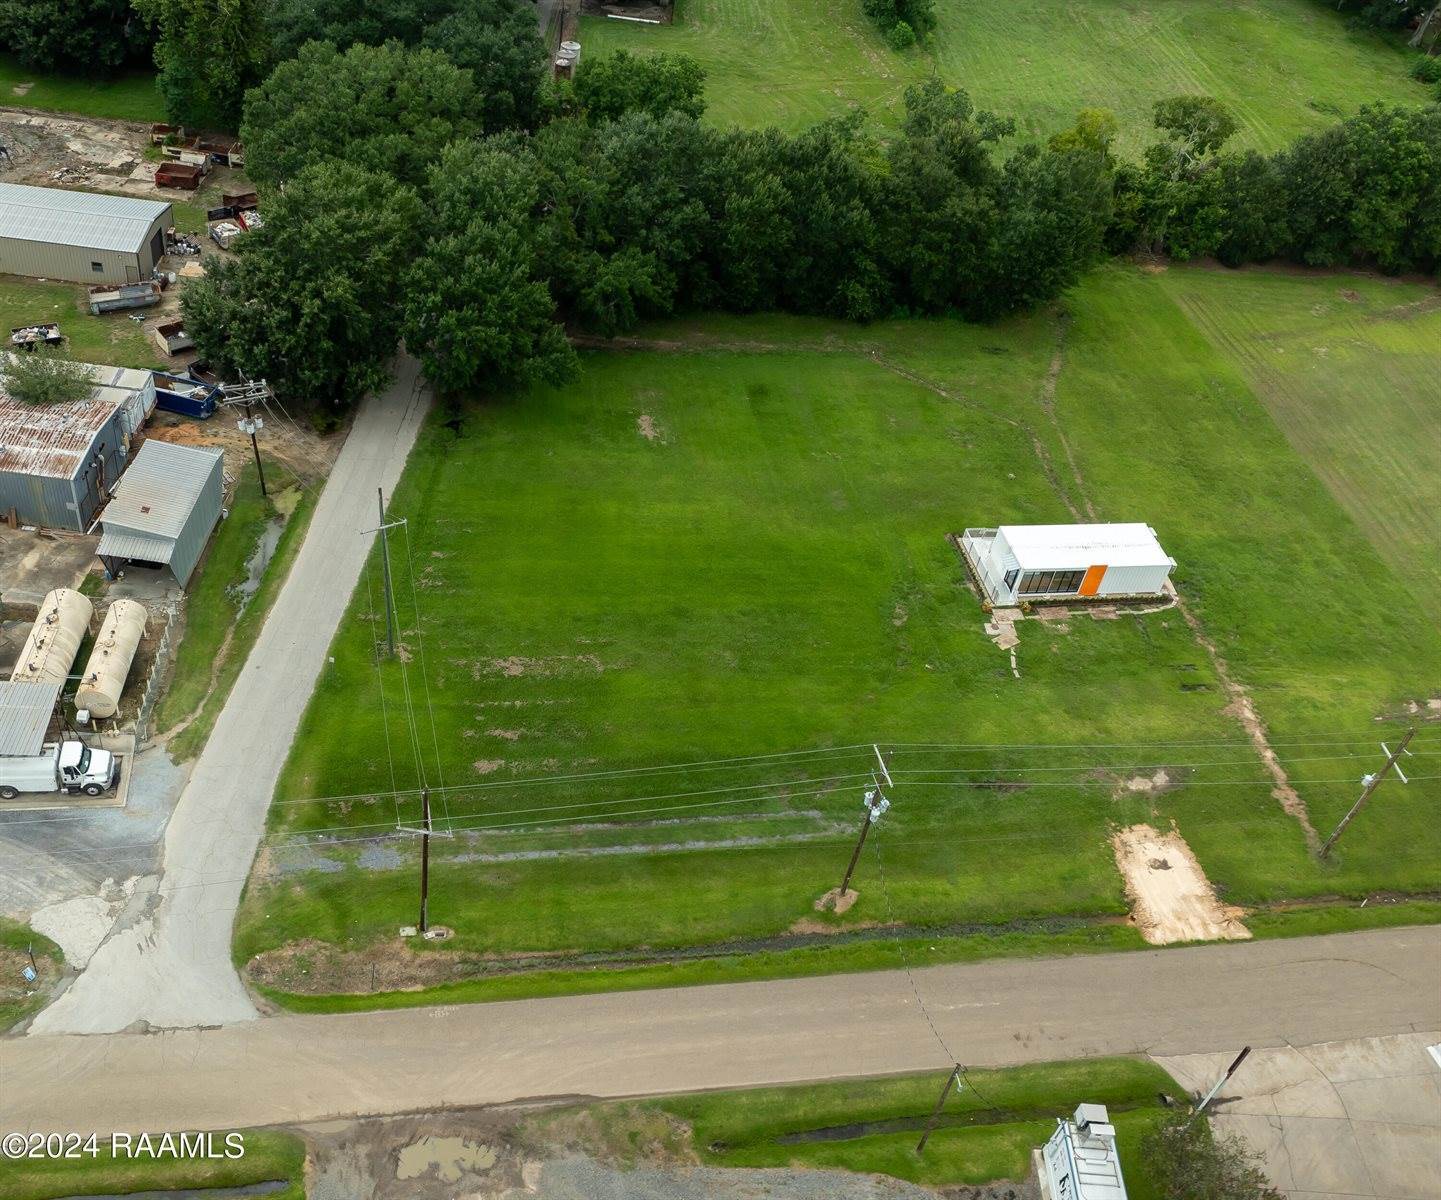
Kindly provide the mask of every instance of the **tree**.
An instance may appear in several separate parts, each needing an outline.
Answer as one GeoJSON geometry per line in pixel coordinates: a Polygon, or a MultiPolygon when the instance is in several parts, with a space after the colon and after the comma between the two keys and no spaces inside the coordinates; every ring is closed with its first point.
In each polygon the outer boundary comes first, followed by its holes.
{"type": "Polygon", "coordinates": [[[541,270],[535,244],[538,236],[539,172],[533,157],[522,147],[468,141],[451,146],[431,170],[428,193],[438,234],[429,239],[405,277],[404,337],[409,348],[421,358],[427,377],[442,391],[457,392],[506,384],[561,383],[574,376],[579,363],[555,317],[555,304],[541,270]]]}
{"type": "Polygon", "coordinates": [[[1112,110],[1101,108],[1084,108],[1078,114],[1075,124],[1069,129],[1053,135],[1049,140],[1049,149],[1058,152],[1089,152],[1100,156],[1108,164],[1113,161],[1111,148],[1118,130],[1118,122],[1112,110]]]}
{"type": "Polygon", "coordinates": [[[286,402],[310,410],[321,424],[330,423],[363,395],[383,385],[389,376],[388,361],[398,345],[402,320],[400,277],[416,251],[422,209],[414,190],[385,175],[345,163],[327,162],[302,170],[268,201],[265,225],[236,242],[236,259],[214,264],[182,294],[182,311],[200,354],[225,374],[267,378],[286,402]]]}
{"type": "Polygon", "coordinates": [[[136,10],[156,27],[155,61],[159,71],[157,83],[171,121],[199,127],[234,131],[239,127],[246,88],[262,79],[270,56],[263,10],[267,0],[133,0],[136,10]]]}
{"type": "Polygon", "coordinates": [[[479,109],[476,114],[487,133],[510,128],[534,128],[548,54],[538,28],[533,5],[526,0],[366,0],[273,0],[269,13],[269,25],[276,63],[296,57],[308,41],[328,41],[343,51],[357,44],[377,46],[393,40],[411,47],[423,45],[443,52],[455,65],[472,71],[479,109]]]}
{"type": "Polygon", "coordinates": [[[87,399],[96,387],[88,366],[73,361],[61,349],[39,345],[32,348],[30,352],[0,355],[0,381],[10,396],[25,403],[36,404],[72,403],[87,399]]]}
{"type": "Polygon", "coordinates": [[[629,112],[643,112],[657,118],[673,112],[699,119],[704,111],[704,68],[690,55],[675,53],[632,54],[621,49],[608,56],[582,60],[575,73],[574,92],[577,101],[592,122],[615,120],[629,112]]]}
{"type": "Polygon", "coordinates": [[[63,71],[107,76],[142,55],[151,47],[151,31],[132,8],[129,0],[0,0],[0,29],[5,30],[5,46],[23,65],[43,71],[63,71]]]}
{"type": "Polygon", "coordinates": [[[1281,1194],[1270,1186],[1255,1154],[1236,1136],[1214,1136],[1205,1120],[1190,1123],[1187,1114],[1175,1114],[1142,1139],[1140,1150],[1143,1173],[1163,1200],[1284,1200],[1281,1194]]]}
{"type": "Polygon", "coordinates": [[[342,53],[329,43],[315,42],[304,45],[295,59],[280,64],[266,81],[247,95],[242,129],[249,177],[260,184],[280,184],[317,162],[341,160],[418,185],[447,143],[478,133],[475,92],[469,72],[455,67],[441,52],[423,48],[409,49],[394,41],[378,47],[356,45],[342,53]]]}
{"type": "Polygon", "coordinates": [[[540,35],[533,5],[526,0],[463,0],[451,14],[427,28],[423,43],[446,54],[454,64],[472,72],[480,106],[480,122],[486,133],[515,128],[534,129],[540,120],[542,86],[549,55],[540,35]]]}
{"type": "Polygon", "coordinates": [[[1181,95],[1157,101],[1153,110],[1154,126],[1166,135],[1185,165],[1190,166],[1216,153],[1237,130],[1236,123],[1224,106],[1212,97],[1201,95],[1181,95]]]}

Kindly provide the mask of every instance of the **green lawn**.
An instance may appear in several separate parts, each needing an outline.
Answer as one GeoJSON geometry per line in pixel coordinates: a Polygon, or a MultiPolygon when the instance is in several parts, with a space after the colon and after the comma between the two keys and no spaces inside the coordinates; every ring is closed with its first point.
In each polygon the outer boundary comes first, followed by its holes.
{"type": "MultiPolygon", "coordinates": [[[[1102,519],[1149,520],[1177,560],[1180,590],[1257,707],[1318,828],[1329,829],[1379,756],[1377,717],[1436,692],[1441,646],[1398,574],[1287,441],[1228,349],[1215,346],[1181,298],[1212,286],[1209,271],[1098,270],[1066,307],[984,328],[934,320],[857,327],[777,317],[676,322],[650,331],[680,349],[591,354],[576,385],[483,402],[427,426],[394,501],[416,540],[393,539],[403,656],[376,675],[369,610],[379,604],[379,561],[356,594],[282,777],[265,875],[253,880],[238,923],[237,958],[314,937],[351,951],[389,943],[415,910],[414,844],[353,842],[418,821],[417,801],[377,794],[416,785],[418,760],[437,791],[436,820],[461,835],[434,846],[432,918],[457,930],[440,954],[550,954],[556,990],[585,988],[583,952],[646,957],[710,942],[756,973],[863,966],[895,965],[895,953],[843,941],[831,952],[786,948],[786,931],[896,921],[964,940],[978,923],[1125,910],[1106,835],[1117,824],[1176,821],[1224,897],[1236,902],[1441,885],[1435,780],[1388,786],[1326,865],[1309,856],[1298,822],[1280,809],[1206,651],[1176,612],[1020,627],[1019,680],[989,640],[945,533],[973,524],[1071,519],[1068,507],[1091,503],[1102,519]],[[887,745],[895,804],[860,868],[860,900],[843,919],[814,913],[811,902],[840,880],[876,741],[887,745]],[[1122,776],[1162,765],[1179,787],[1154,795],[1120,787],[1122,776]],[[814,757],[711,761],[832,746],[814,757]],[[344,840],[297,851],[288,840],[308,834],[344,840]],[[555,779],[624,767],[646,774],[555,779]],[[412,729],[401,700],[408,685],[417,715],[412,729]]],[[[1336,288],[1392,288],[1370,351],[1380,371],[1412,336],[1414,287],[1337,277],[1336,288]]],[[[1236,305],[1282,328],[1315,305],[1311,280],[1238,294],[1236,305]]],[[[472,958],[480,995],[534,987],[535,976],[496,984],[497,962],[472,958]]],[[[1412,773],[1434,776],[1438,737],[1423,731],[1412,773]]],[[[678,964],[680,975],[735,977],[712,964],[678,964]]],[[[346,990],[313,978],[276,986],[282,991],[346,990]]]]}
{"type": "Polygon", "coordinates": [[[0,106],[13,105],[100,118],[109,118],[148,122],[164,122],[166,117],[153,72],[137,71],[112,79],[94,79],[39,73],[21,65],[9,56],[0,55],[0,106]]]}
{"type": "Polygon", "coordinates": [[[160,361],[158,354],[138,323],[131,321],[127,313],[119,312],[92,316],[86,306],[86,287],[77,283],[49,282],[0,275],[0,330],[8,341],[9,330],[17,326],[57,321],[67,339],[66,350],[77,360],[131,367],[156,368],[160,361]]]}
{"type": "Polygon", "coordinates": [[[1083,106],[1114,109],[1122,125],[1121,145],[1133,152],[1149,139],[1151,104],[1168,95],[1197,92],[1213,94],[1231,107],[1242,127],[1241,143],[1269,149],[1354,110],[1365,100],[1424,101],[1425,90],[1405,75],[1410,61],[1399,42],[1348,28],[1345,19],[1310,0],[1191,0],[1180,4],[1133,0],[1090,0],[1081,6],[1054,0],[940,0],[933,49],[894,53],[862,12],[858,0],[778,0],[677,0],[675,25],[655,28],[591,16],[582,19],[581,36],[588,54],[619,48],[687,51],[701,61],[709,73],[707,94],[711,119],[723,124],[777,125],[794,130],[859,104],[894,119],[906,84],[936,71],[948,83],[966,88],[980,106],[1016,118],[1023,133],[1042,136],[1069,125],[1083,106]]]}
{"type": "Polygon", "coordinates": [[[0,1035],[41,1008],[59,979],[64,964],[63,953],[54,942],[19,922],[0,915],[0,1035]],[[34,956],[37,978],[34,983],[26,982],[22,973],[29,964],[31,952],[34,956]]]}
{"type": "MultiPolygon", "coordinates": [[[[304,1200],[305,1143],[297,1135],[273,1130],[242,1131],[244,1154],[240,1158],[139,1157],[111,1156],[109,1133],[99,1133],[99,1155],[81,1152],[79,1157],[7,1162],[0,1172],[0,1200],[52,1200],[79,1195],[116,1195],[177,1189],[235,1188],[271,1181],[289,1181],[284,1189],[265,1193],[267,1200],[304,1200]]],[[[215,1154],[225,1153],[225,1133],[215,1134],[215,1154]]],[[[159,1145],[159,1132],[151,1134],[154,1144],[159,1145]]]]}
{"type": "Polygon", "coordinates": [[[199,571],[189,588],[183,637],[178,648],[172,680],[156,710],[155,727],[163,735],[185,721],[184,727],[167,741],[171,755],[179,759],[191,758],[201,749],[235,681],[299,549],[315,500],[315,492],[300,493],[294,481],[271,461],[266,466],[271,496],[262,498],[254,463],[247,463],[238,482],[227,517],[218,528],[199,571]],[[281,525],[275,548],[252,595],[242,590],[249,576],[249,565],[268,529],[281,525]]]}
{"type": "Polygon", "coordinates": [[[1057,1117],[1070,1115],[1079,1101],[1107,1104],[1116,1126],[1129,1195],[1144,1200],[1154,1195],[1143,1179],[1137,1154],[1139,1139],[1164,1116],[1159,1093],[1181,1099],[1184,1093],[1165,1071],[1149,1061],[1115,1058],[966,1072],[964,1085],[950,1096],[923,1156],[916,1155],[915,1146],[945,1079],[945,1070],[890,1078],[700,1094],[640,1102],[611,1103],[551,1111],[532,1118],[530,1124],[542,1138],[548,1130],[583,1131],[584,1149],[622,1162],[696,1159],[723,1167],[822,1168],[878,1173],[933,1187],[1024,1179],[1030,1171],[1030,1151],[1050,1138],[1057,1117]],[[798,1140],[817,1130],[834,1131],[823,1140],[798,1140]]]}

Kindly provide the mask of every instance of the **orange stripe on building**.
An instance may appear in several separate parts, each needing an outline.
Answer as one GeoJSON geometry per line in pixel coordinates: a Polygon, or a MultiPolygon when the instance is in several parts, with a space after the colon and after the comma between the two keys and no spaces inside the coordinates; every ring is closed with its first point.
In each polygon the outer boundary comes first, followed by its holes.
{"type": "Polygon", "coordinates": [[[1084,577],[1079,590],[1079,595],[1088,597],[1096,595],[1107,569],[1106,565],[1094,565],[1089,567],[1084,577]]]}

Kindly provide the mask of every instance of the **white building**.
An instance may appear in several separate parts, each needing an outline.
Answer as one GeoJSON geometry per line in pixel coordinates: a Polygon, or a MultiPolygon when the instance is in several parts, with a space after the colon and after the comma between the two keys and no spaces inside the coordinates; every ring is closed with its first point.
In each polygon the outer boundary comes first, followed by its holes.
{"type": "Polygon", "coordinates": [[[1043,1200],[1126,1200],[1127,1195],[1117,1146],[1115,1128],[1110,1122],[1105,1105],[1084,1103],[1078,1106],[1072,1119],[1061,1119],[1055,1132],[1041,1151],[1040,1182],[1043,1200]]]}
{"type": "Polygon", "coordinates": [[[1017,525],[988,529],[967,529],[961,540],[961,550],[991,605],[1008,606],[1023,602],[1103,597],[1118,598],[1152,598],[1166,595],[1175,561],[1164,552],[1152,528],[1142,523],[1017,525]]]}

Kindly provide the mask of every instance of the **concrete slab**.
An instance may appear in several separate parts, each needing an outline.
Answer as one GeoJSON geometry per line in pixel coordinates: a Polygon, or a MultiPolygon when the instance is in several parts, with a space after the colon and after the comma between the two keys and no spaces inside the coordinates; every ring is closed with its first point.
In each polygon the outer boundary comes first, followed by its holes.
{"type": "Polygon", "coordinates": [[[4,581],[0,601],[9,604],[38,604],[49,591],[62,587],[75,587],[96,562],[95,553],[98,537],[44,530],[30,531],[0,526],[0,578],[4,581]]]}
{"type": "MultiPolygon", "coordinates": [[[[1239,1135],[1261,1155],[1273,1184],[1292,1200],[1334,1200],[1337,1195],[1378,1200],[1441,1200],[1441,1069],[1427,1049],[1439,1039],[1434,1031],[1330,1042],[1309,1046],[1283,1046],[1255,1051],[1219,1096],[1211,1119],[1216,1130],[1239,1135]]],[[[1225,1068],[1233,1054],[1228,1052],[1157,1059],[1192,1093],[1204,1091],[1225,1068]]]]}

